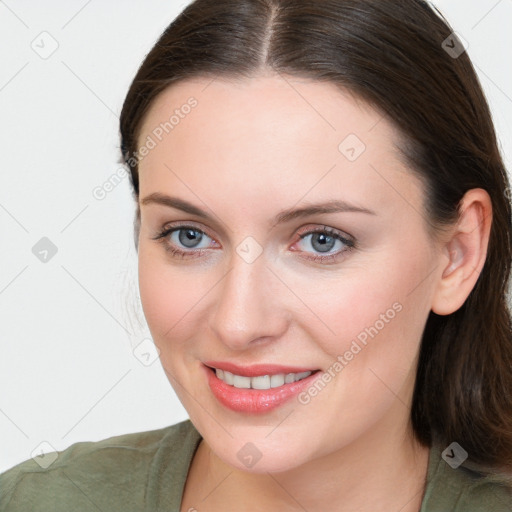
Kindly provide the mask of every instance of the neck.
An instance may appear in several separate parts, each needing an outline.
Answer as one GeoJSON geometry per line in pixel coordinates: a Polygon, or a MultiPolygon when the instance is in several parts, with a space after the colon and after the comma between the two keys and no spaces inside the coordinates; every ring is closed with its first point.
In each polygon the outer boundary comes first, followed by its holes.
{"type": "MultiPolygon", "coordinates": [[[[278,473],[250,473],[239,470],[225,463],[214,454],[203,439],[194,460],[195,470],[188,475],[192,485],[194,480],[200,482],[201,496],[208,496],[202,503],[201,510],[247,510],[247,504],[252,504],[253,510],[278,509],[285,511],[321,510],[352,511],[399,510],[403,512],[419,512],[422,502],[427,472],[429,449],[420,445],[415,439],[408,421],[400,428],[396,428],[396,414],[389,414],[395,423],[383,421],[350,444],[339,450],[317,458],[290,470],[278,473]]],[[[395,405],[408,412],[404,404],[397,400],[395,405]]]]}

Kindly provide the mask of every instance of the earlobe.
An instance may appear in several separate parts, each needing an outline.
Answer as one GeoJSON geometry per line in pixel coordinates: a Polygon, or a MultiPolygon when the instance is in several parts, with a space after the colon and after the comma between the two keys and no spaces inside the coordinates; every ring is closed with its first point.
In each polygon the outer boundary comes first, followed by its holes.
{"type": "Polygon", "coordinates": [[[443,271],[440,277],[432,299],[432,312],[441,315],[447,315],[453,313],[461,307],[474,287],[485,263],[492,219],[492,205],[488,193],[482,189],[471,189],[465,194],[460,207],[460,217],[453,230],[450,238],[444,245],[441,260],[443,271]]]}

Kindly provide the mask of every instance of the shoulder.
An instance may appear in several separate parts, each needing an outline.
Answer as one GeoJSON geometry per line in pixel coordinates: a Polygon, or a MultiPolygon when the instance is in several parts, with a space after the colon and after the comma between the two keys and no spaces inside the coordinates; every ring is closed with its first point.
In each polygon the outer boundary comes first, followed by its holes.
{"type": "Polygon", "coordinates": [[[510,512],[512,508],[512,475],[492,476],[487,475],[479,471],[467,460],[458,465],[455,460],[450,461],[448,456],[453,455],[453,450],[445,451],[440,445],[434,445],[430,451],[430,456],[426,489],[421,512],[445,512],[449,510],[453,512],[510,512]]]}
{"type": "MultiPolygon", "coordinates": [[[[193,454],[201,438],[189,420],[188,420],[177,424],[157,430],[121,435],[95,442],[82,442],[74,444],[63,451],[45,455],[50,464],[40,464],[31,458],[0,475],[0,512],[34,511],[105,510],[144,510],[148,486],[158,487],[158,479],[164,467],[170,478],[169,486],[175,485],[186,473],[193,454]]],[[[172,488],[164,486],[161,490],[171,492],[172,488]]]]}

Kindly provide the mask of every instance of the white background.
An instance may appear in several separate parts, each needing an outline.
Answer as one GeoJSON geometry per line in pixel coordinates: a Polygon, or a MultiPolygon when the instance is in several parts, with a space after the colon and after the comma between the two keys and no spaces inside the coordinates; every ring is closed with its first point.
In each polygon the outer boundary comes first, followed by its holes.
{"type": "MultiPolygon", "coordinates": [[[[0,472],[29,457],[43,441],[58,451],[77,441],[102,439],[113,435],[155,429],[187,418],[157,360],[147,367],[133,355],[134,346],[149,335],[139,306],[136,275],[137,259],[133,241],[133,202],[127,177],[100,201],[91,193],[119,171],[118,117],[125,94],[141,61],[161,33],[187,2],[164,0],[114,2],[94,0],[52,1],[8,0],[0,3],[0,138],[1,142],[0,233],[0,472]],[[31,251],[32,247],[43,237],[49,238],[59,251],[44,264],[31,251]],[[48,52],[52,44],[59,44],[54,54],[43,60],[32,47],[48,52]]],[[[508,169],[512,159],[512,30],[512,0],[441,0],[434,2],[466,41],[492,108],[508,169]]]]}

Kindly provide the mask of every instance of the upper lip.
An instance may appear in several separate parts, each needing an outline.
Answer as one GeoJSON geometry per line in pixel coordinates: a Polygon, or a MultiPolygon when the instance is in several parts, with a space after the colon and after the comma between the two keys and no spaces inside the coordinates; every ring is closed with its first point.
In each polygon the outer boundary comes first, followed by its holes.
{"type": "Polygon", "coordinates": [[[258,364],[247,366],[241,366],[232,362],[214,361],[207,361],[203,364],[211,368],[223,370],[230,372],[236,375],[243,376],[252,377],[266,375],[271,375],[293,373],[300,373],[309,371],[313,372],[317,370],[310,367],[300,367],[271,364],[258,364]]]}

